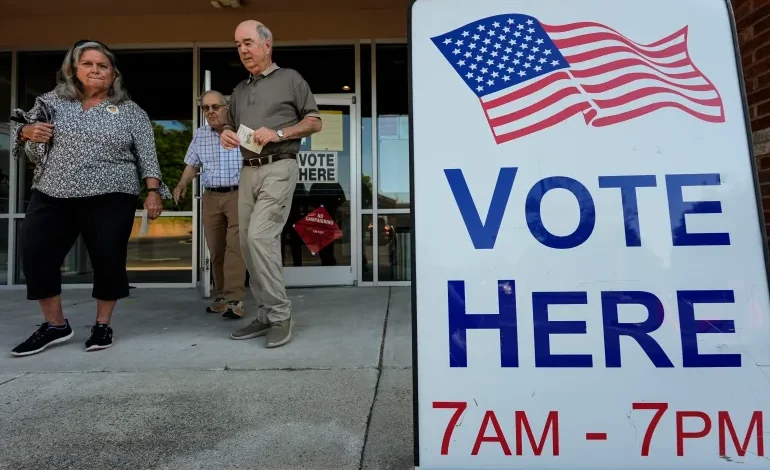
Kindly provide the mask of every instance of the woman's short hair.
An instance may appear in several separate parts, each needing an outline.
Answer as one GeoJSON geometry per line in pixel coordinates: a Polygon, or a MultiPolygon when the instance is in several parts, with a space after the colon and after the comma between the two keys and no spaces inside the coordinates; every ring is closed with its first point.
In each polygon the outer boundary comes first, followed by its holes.
{"type": "Polygon", "coordinates": [[[80,101],[84,96],[84,91],[83,86],[76,74],[76,67],[83,53],[88,50],[96,50],[104,54],[108,59],[112,66],[114,74],[114,79],[108,92],[108,96],[111,102],[118,104],[130,98],[123,86],[122,74],[117,66],[117,61],[112,51],[105,45],[98,41],[90,40],[83,40],[76,43],[66,54],[61,67],[57,74],[57,85],[55,89],[56,94],[61,98],[80,101]]]}

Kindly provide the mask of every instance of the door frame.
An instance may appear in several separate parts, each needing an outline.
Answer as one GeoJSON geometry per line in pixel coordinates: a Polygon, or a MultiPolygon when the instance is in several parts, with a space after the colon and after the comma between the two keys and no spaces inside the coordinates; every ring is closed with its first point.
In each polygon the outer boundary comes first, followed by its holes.
{"type": "MultiPolygon", "coordinates": [[[[195,253],[193,253],[194,267],[194,278],[196,287],[204,299],[211,298],[212,284],[211,255],[206,241],[203,220],[203,210],[202,205],[203,185],[199,170],[192,182],[193,212],[193,217],[194,221],[193,226],[194,232],[193,241],[195,253]]],[[[196,109],[198,126],[195,131],[207,123],[203,112],[201,108],[201,92],[196,99],[196,109]]],[[[211,89],[211,72],[207,70],[204,76],[204,87],[203,91],[207,91],[211,89]]]]}
{"type": "Polygon", "coordinates": [[[360,171],[359,167],[361,158],[358,138],[359,112],[355,95],[351,94],[314,94],[314,98],[318,106],[347,106],[349,110],[349,126],[350,184],[348,190],[350,213],[350,266],[304,266],[300,267],[288,266],[284,267],[285,282],[287,287],[345,286],[353,286],[358,284],[358,276],[361,245],[360,230],[360,205],[359,196],[360,171]]]}
{"type": "Polygon", "coordinates": [[[195,221],[194,226],[196,237],[194,237],[194,241],[196,253],[196,285],[202,297],[207,299],[211,297],[212,285],[211,256],[210,251],[206,242],[203,223],[203,215],[202,200],[203,188],[200,173],[198,173],[193,180],[192,185],[193,199],[194,203],[193,212],[195,221]]]}
{"type": "MultiPolygon", "coordinates": [[[[361,249],[360,220],[361,216],[359,195],[360,185],[360,162],[361,158],[359,136],[359,111],[354,94],[313,94],[318,106],[347,106],[349,110],[350,185],[349,189],[351,261],[350,266],[304,266],[300,267],[288,266],[284,267],[284,278],[286,287],[353,286],[358,284],[359,276],[361,249]]],[[[204,190],[201,176],[197,174],[193,182],[193,209],[195,254],[194,252],[196,286],[203,298],[210,298],[212,289],[212,278],[210,252],[205,240],[205,231],[202,218],[202,195],[204,190]]],[[[197,108],[199,127],[206,123],[198,97],[197,108]]],[[[211,89],[211,72],[206,71],[204,77],[204,91],[211,89]]],[[[231,98],[226,94],[226,100],[231,98]]]]}

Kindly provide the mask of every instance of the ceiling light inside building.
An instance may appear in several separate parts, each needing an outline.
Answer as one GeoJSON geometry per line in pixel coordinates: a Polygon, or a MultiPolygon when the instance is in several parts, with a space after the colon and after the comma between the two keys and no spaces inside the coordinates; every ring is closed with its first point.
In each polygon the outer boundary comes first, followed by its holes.
{"type": "Polygon", "coordinates": [[[237,8],[241,7],[240,0],[211,0],[211,3],[213,7],[218,8],[226,7],[237,8]]]}
{"type": "Polygon", "coordinates": [[[342,87],[344,91],[350,91],[350,86],[346,85],[345,85],[342,87]]]}

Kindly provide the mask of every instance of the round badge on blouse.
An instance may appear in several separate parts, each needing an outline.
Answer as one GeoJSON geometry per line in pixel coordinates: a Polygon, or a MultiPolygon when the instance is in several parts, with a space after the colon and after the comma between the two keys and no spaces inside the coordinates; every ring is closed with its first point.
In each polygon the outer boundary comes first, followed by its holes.
{"type": "Polygon", "coordinates": [[[112,114],[118,114],[119,111],[118,110],[117,106],[114,105],[110,105],[105,109],[112,114]]]}

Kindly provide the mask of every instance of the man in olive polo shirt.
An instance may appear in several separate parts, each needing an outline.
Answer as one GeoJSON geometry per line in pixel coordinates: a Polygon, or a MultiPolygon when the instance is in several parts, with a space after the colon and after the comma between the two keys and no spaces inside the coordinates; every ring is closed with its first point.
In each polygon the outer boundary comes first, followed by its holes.
{"type": "Polygon", "coordinates": [[[238,25],[235,32],[235,40],[242,63],[250,73],[249,77],[237,85],[231,95],[228,125],[221,135],[220,142],[228,150],[241,145],[236,131],[243,125],[253,130],[253,141],[264,146],[259,155],[241,146],[244,163],[240,176],[239,195],[240,242],[250,276],[250,286],[258,306],[255,322],[231,334],[232,339],[248,339],[267,334],[266,347],[280,346],[290,340],[293,321],[290,302],[285,291],[280,236],[288,217],[298,176],[297,156],[301,138],[320,131],[322,126],[319,111],[308,84],[296,70],[278,67],[271,59],[273,37],[268,28],[256,21],[248,20],[238,25]]]}

